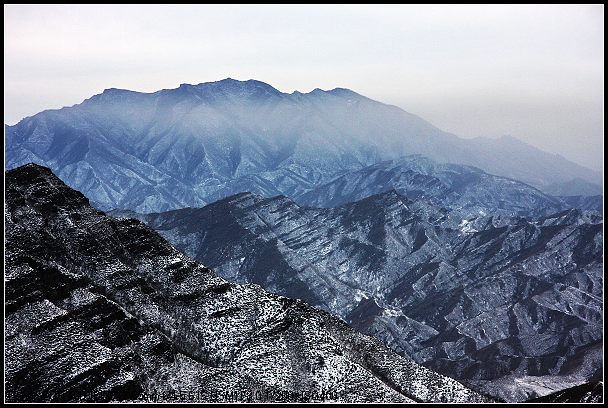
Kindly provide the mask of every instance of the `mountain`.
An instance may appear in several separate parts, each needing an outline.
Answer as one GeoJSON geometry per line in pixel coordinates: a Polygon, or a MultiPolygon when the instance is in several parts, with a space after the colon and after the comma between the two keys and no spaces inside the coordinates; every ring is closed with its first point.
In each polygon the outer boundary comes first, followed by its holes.
{"type": "Polygon", "coordinates": [[[143,215],[118,211],[117,216],[138,217],[185,253],[210,266],[227,279],[258,284],[271,292],[302,299],[339,316],[361,331],[373,335],[396,351],[479,390],[509,401],[520,401],[601,377],[602,367],[603,226],[601,216],[573,209],[538,218],[499,216],[483,216],[462,219],[459,212],[440,207],[421,199],[413,200],[390,191],[335,208],[309,208],[300,206],[284,196],[267,199],[248,193],[240,194],[198,209],[193,208],[143,215]]]}
{"type": "Polygon", "coordinates": [[[595,196],[603,194],[602,186],[594,183],[589,182],[580,178],[576,178],[568,181],[553,184],[546,187],[545,191],[550,194],[556,196],[595,196]]]}
{"type": "MultiPolygon", "coordinates": [[[[392,190],[411,198],[421,198],[432,201],[441,206],[456,209],[467,216],[492,214],[511,215],[538,215],[557,212],[569,206],[556,198],[549,196],[530,186],[514,180],[488,174],[474,167],[452,164],[441,164],[421,156],[414,155],[394,160],[378,163],[360,170],[347,173],[296,198],[298,203],[315,207],[333,207],[352,202],[383,192],[392,190]]],[[[572,205],[581,204],[573,201],[572,205]]]]}
{"type": "Polygon", "coordinates": [[[603,214],[603,196],[598,195],[596,196],[568,196],[558,197],[560,201],[564,202],[567,207],[573,208],[577,208],[583,210],[596,211],[603,214]]]}
{"type": "Polygon", "coordinates": [[[603,185],[603,177],[601,172],[589,169],[569,161],[559,154],[550,154],[511,136],[503,136],[497,139],[485,138],[469,139],[466,145],[466,151],[476,157],[470,161],[456,160],[443,160],[447,162],[453,162],[473,165],[493,174],[522,181],[538,188],[549,194],[552,194],[550,190],[555,184],[569,182],[574,191],[568,191],[567,187],[560,195],[580,195],[576,180],[584,180],[597,188],[603,185]]]}
{"type": "Polygon", "coordinates": [[[603,403],[603,382],[598,382],[588,383],[566,389],[552,394],[527,401],[525,402],[536,403],[603,403]]]}
{"type": "Polygon", "coordinates": [[[526,182],[538,188],[578,178],[601,184],[601,174],[570,162],[560,156],[548,154],[512,138],[468,140],[443,132],[422,119],[399,108],[372,100],[347,89],[315,90],[309,93],[283,93],[260,81],[225,80],[195,85],[182,84],[177,88],[146,93],[111,88],[74,106],[44,111],[5,128],[6,168],[10,169],[30,162],[48,166],[69,185],[81,191],[101,209],[120,208],[148,212],[204,205],[239,192],[249,191],[266,196],[283,195],[297,197],[344,174],[381,162],[412,154],[419,154],[441,163],[450,162],[475,166],[491,173],[526,182]]]}
{"type": "Polygon", "coordinates": [[[33,164],[6,172],[5,194],[5,380],[6,400],[12,402],[191,401],[300,401],[317,400],[410,402],[415,401],[481,401],[488,400],[453,380],[431,371],[390,351],[376,340],[359,333],[340,320],[301,301],[270,294],[257,285],[241,285],[230,283],[183,255],[138,220],[117,220],[91,207],[84,195],[69,188],[48,169],[33,164]]]}

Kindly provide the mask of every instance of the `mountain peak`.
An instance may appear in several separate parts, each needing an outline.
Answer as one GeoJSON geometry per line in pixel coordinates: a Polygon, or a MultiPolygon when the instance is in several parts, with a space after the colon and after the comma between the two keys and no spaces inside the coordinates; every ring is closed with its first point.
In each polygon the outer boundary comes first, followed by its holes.
{"type": "Polygon", "coordinates": [[[76,206],[89,205],[89,200],[81,193],[75,190],[71,189],[48,168],[34,163],[29,163],[10,170],[5,173],[5,182],[12,187],[6,189],[5,194],[8,200],[14,200],[18,197],[25,197],[36,200],[41,208],[45,211],[54,211],[58,206],[65,205],[66,207],[75,205],[76,206]]]}
{"type": "Polygon", "coordinates": [[[333,95],[344,97],[352,97],[360,98],[364,97],[360,94],[356,92],[346,88],[342,88],[338,87],[331,90],[327,91],[326,92],[333,95]]]}
{"type": "Polygon", "coordinates": [[[36,163],[30,163],[24,164],[24,165],[14,169],[8,170],[8,173],[12,173],[22,171],[22,172],[29,171],[36,172],[41,174],[45,173],[49,174],[53,174],[49,168],[36,163]]]}
{"type": "Polygon", "coordinates": [[[142,94],[139,92],[126,89],[116,88],[113,87],[104,89],[101,93],[94,95],[87,99],[83,101],[83,105],[92,102],[97,102],[110,103],[119,100],[128,94],[129,96],[133,95],[142,94]]]}
{"type": "Polygon", "coordinates": [[[329,90],[325,90],[320,88],[316,88],[309,92],[304,94],[298,91],[295,91],[291,94],[298,96],[305,95],[309,95],[319,97],[325,97],[328,95],[344,99],[350,102],[357,99],[369,99],[364,96],[358,93],[346,88],[338,88],[340,87],[329,90]]]}
{"type": "Polygon", "coordinates": [[[28,163],[16,168],[6,171],[6,178],[14,179],[15,182],[24,184],[33,182],[31,181],[40,179],[49,181],[49,184],[56,184],[60,183],[63,184],[54,174],[49,168],[32,162],[33,163],[28,163]]]}
{"type": "Polygon", "coordinates": [[[104,89],[102,93],[106,94],[110,94],[119,93],[127,90],[111,87],[113,88],[108,88],[104,89]]]}
{"type": "Polygon", "coordinates": [[[210,206],[220,206],[231,205],[243,207],[247,207],[261,202],[265,200],[262,196],[255,194],[251,192],[242,192],[224,198],[210,204],[210,206]]]}
{"type": "Polygon", "coordinates": [[[265,92],[271,94],[281,94],[281,92],[272,86],[264,82],[252,79],[242,81],[228,77],[219,81],[200,83],[194,86],[200,89],[203,88],[210,88],[216,90],[224,90],[229,92],[247,90],[252,91],[265,92]]]}

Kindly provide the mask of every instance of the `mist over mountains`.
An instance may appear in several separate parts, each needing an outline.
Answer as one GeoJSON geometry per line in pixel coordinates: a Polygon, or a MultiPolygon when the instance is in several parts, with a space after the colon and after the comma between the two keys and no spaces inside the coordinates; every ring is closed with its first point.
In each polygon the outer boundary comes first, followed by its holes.
{"type": "MultiPolygon", "coordinates": [[[[496,139],[462,139],[438,129],[426,121],[399,108],[374,101],[350,90],[339,88],[328,91],[317,89],[309,93],[282,93],[264,82],[226,79],[221,81],[192,85],[184,84],[177,88],[148,93],[109,89],[76,105],[58,110],[49,110],[24,119],[14,126],[6,126],[6,167],[10,169],[31,162],[47,166],[71,186],[83,192],[101,209],[119,208],[148,212],[204,205],[239,192],[248,191],[266,196],[284,195],[295,198],[352,171],[357,171],[380,162],[417,153],[439,163],[453,163],[475,166],[489,173],[521,181],[541,189],[578,178],[593,184],[601,184],[601,175],[558,156],[543,152],[511,137],[496,139]]],[[[566,189],[559,189],[560,195],[579,195],[566,189]]]]}

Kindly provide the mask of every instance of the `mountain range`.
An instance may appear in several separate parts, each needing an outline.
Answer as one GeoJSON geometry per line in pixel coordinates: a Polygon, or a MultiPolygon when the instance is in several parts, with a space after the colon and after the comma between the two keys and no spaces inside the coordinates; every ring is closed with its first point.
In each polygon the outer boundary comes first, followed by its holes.
{"type": "Polygon", "coordinates": [[[420,402],[429,401],[472,402],[489,401],[454,380],[438,374],[390,351],[376,340],[359,333],[340,320],[301,301],[270,294],[257,285],[230,283],[179,252],[138,220],[116,220],[91,207],[87,198],[66,186],[46,168],[29,164],[6,173],[5,218],[6,232],[5,255],[5,359],[6,400],[10,402],[200,401],[271,401],[420,402]]]}
{"type": "Polygon", "coordinates": [[[177,88],[145,93],[111,88],[72,107],[44,111],[5,128],[6,140],[6,169],[32,162],[47,166],[72,187],[82,191],[100,209],[122,208],[142,212],[154,212],[187,207],[199,207],[236,193],[247,191],[266,196],[283,195],[296,198],[344,175],[389,160],[395,160],[411,154],[419,154],[437,162],[475,166],[490,174],[521,181],[540,189],[560,186],[559,195],[580,195],[580,191],[569,192],[568,183],[577,178],[596,186],[602,183],[601,174],[568,161],[562,157],[543,152],[512,137],[496,139],[463,139],[440,130],[424,120],[397,107],[377,102],[350,90],[339,88],[327,91],[316,89],[309,93],[283,93],[260,80],[239,81],[230,79],[195,85],[183,84],[177,88]]]}
{"type": "Polygon", "coordinates": [[[111,88],[76,105],[39,113],[5,128],[5,324],[7,400],[17,402],[134,401],[214,401],[475,402],[496,400],[597,401],[603,385],[603,181],[600,173],[535,148],[513,137],[464,139],[438,129],[417,116],[343,88],[284,93],[263,82],[227,79],[147,93],[111,88]]]}
{"type": "Polygon", "coordinates": [[[349,172],[294,199],[300,204],[313,207],[333,207],[352,202],[387,191],[394,190],[409,198],[429,200],[438,205],[455,210],[467,216],[492,214],[497,215],[536,215],[553,213],[566,208],[576,208],[583,205],[588,209],[601,210],[601,199],[599,208],[591,202],[566,201],[561,197],[552,197],[526,184],[510,179],[491,175],[471,166],[451,164],[441,164],[419,155],[411,155],[399,159],[377,163],[357,171],[349,172]]]}
{"type": "Polygon", "coordinates": [[[246,192],[198,209],[193,208],[148,214],[113,212],[115,216],[139,218],[188,255],[211,267],[229,281],[256,283],[274,293],[302,299],[335,314],[363,332],[373,335],[398,352],[484,392],[509,401],[521,401],[593,379],[602,379],[602,312],[603,252],[602,217],[596,212],[584,212],[574,209],[536,218],[491,215],[463,218],[461,212],[438,206],[421,198],[410,199],[393,190],[334,208],[303,208],[285,196],[266,199],[246,192]]]}
{"type": "Polygon", "coordinates": [[[526,402],[539,403],[561,403],[565,402],[570,403],[603,403],[603,382],[593,382],[584,384],[551,394],[546,396],[533,399],[526,402]]]}

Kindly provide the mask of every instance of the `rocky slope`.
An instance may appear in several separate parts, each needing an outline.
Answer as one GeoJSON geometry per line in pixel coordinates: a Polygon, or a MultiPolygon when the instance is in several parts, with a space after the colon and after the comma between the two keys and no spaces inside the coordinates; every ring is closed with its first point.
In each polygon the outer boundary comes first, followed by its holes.
{"type": "Polygon", "coordinates": [[[94,209],[82,194],[69,188],[44,167],[29,165],[6,172],[5,209],[6,240],[5,253],[5,376],[7,402],[154,401],[332,400],[351,401],[482,401],[482,397],[452,379],[440,375],[399,356],[373,339],[354,331],[342,321],[303,302],[270,294],[257,285],[241,285],[230,283],[183,255],[138,220],[116,220],[94,209]]]}
{"type": "Polygon", "coordinates": [[[529,146],[513,138],[465,140],[441,131],[425,121],[396,107],[383,104],[346,89],[286,94],[263,82],[227,80],[191,85],[149,93],[109,89],[76,105],[58,110],[48,110],[24,119],[14,126],[6,126],[6,166],[10,169],[29,162],[35,162],[49,167],[69,185],[81,191],[101,209],[121,208],[147,212],[203,205],[239,192],[248,191],[267,196],[282,195],[296,197],[341,175],[379,162],[417,153],[442,163],[449,162],[476,166],[490,173],[524,181],[538,188],[579,178],[597,184],[602,182],[600,174],[529,146]]]}
{"type": "Polygon", "coordinates": [[[603,403],[603,382],[592,382],[569,388],[565,390],[559,391],[546,396],[526,401],[532,403],[603,403]]]}
{"type": "Polygon", "coordinates": [[[479,389],[510,401],[518,401],[545,394],[601,376],[603,249],[602,220],[599,214],[570,210],[539,218],[488,216],[463,219],[460,214],[419,199],[412,200],[391,191],[336,208],[325,209],[301,207],[285,197],[267,199],[247,193],[234,196],[199,209],[187,209],[144,215],[120,213],[124,217],[137,216],[186,253],[212,267],[225,278],[242,282],[254,282],[272,292],[302,299],[340,316],[362,331],[373,335],[398,352],[440,372],[448,374],[479,389]]]}

